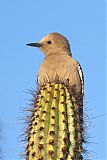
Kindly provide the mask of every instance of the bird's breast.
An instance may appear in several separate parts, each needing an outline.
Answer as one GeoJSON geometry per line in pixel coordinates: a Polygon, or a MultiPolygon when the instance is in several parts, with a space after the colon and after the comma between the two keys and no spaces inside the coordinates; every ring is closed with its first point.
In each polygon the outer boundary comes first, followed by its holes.
{"type": "Polygon", "coordinates": [[[59,79],[63,77],[66,72],[69,72],[69,66],[67,60],[62,56],[48,56],[50,57],[46,57],[46,58],[42,64],[39,71],[39,79],[41,80],[50,78],[48,79],[53,80],[54,80],[56,76],[60,78],[59,79]]]}
{"type": "Polygon", "coordinates": [[[72,84],[70,85],[76,85],[79,91],[81,88],[80,83],[80,79],[78,75],[77,68],[77,61],[71,57],[69,56],[61,55],[59,56],[52,56],[46,57],[42,64],[41,63],[40,69],[38,75],[38,79],[39,85],[43,85],[44,84],[48,81],[48,82],[50,81],[52,82],[58,79],[58,80],[62,81],[66,82],[64,81],[70,80],[68,81],[72,84]]]}

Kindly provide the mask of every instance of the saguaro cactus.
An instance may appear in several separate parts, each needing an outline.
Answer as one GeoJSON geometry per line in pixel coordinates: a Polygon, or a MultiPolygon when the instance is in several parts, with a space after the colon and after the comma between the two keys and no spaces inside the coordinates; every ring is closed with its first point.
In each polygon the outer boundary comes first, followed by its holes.
{"type": "Polygon", "coordinates": [[[33,106],[31,110],[30,123],[27,129],[28,136],[27,137],[26,158],[26,160],[82,160],[83,158],[82,154],[83,150],[82,144],[84,140],[83,137],[83,104],[82,97],[81,95],[77,95],[69,85],[64,83],[58,82],[49,82],[51,83],[47,83],[39,89],[37,94],[34,100],[33,106]]]}

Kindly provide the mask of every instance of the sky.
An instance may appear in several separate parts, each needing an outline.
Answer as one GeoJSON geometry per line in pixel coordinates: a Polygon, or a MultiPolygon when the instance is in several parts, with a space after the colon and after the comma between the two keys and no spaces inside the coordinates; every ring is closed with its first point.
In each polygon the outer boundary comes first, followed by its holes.
{"type": "Polygon", "coordinates": [[[44,55],[36,48],[31,48],[26,46],[26,43],[33,42],[37,42],[43,37],[47,34],[54,32],[58,32],[66,36],[70,43],[73,57],[79,61],[83,69],[85,80],[85,85],[84,110],[86,110],[84,114],[88,114],[89,118],[85,123],[88,128],[87,131],[87,138],[90,143],[85,146],[89,153],[88,158],[94,160],[107,160],[106,147],[106,122],[107,118],[106,111],[106,92],[105,85],[106,79],[105,75],[106,69],[105,65],[106,59],[106,48],[105,33],[106,35],[105,26],[106,22],[105,15],[105,9],[106,1],[102,0],[83,0],[79,1],[75,0],[66,0],[68,1],[56,0],[52,1],[48,0],[43,1],[43,0],[36,1],[34,0],[14,0],[1,0],[0,3],[0,144],[1,160],[20,160],[19,154],[23,152],[23,144],[21,141],[21,135],[23,132],[24,123],[20,119],[25,117],[24,109],[28,109],[30,101],[32,97],[28,90],[32,89],[36,89],[37,83],[36,85],[37,76],[40,65],[44,59],[44,55]]]}

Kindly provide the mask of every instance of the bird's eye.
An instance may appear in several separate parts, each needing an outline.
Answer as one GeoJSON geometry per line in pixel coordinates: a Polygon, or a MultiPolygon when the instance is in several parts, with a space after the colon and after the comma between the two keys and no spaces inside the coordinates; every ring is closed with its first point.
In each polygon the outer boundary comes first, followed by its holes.
{"type": "Polygon", "coordinates": [[[53,42],[51,41],[47,41],[47,44],[51,44],[53,42]]]}

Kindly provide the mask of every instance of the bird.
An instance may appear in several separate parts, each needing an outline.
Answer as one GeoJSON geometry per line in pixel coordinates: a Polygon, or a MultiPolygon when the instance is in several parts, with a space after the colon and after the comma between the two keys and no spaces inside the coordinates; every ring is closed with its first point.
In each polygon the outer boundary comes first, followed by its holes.
{"type": "Polygon", "coordinates": [[[81,65],[80,64],[75,58],[73,58],[69,42],[66,37],[59,33],[55,32],[51,33],[42,38],[38,43],[31,43],[25,44],[28,46],[37,47],[44,53],[45,57],[40,67],[38,74],[38,83],[40,87],[48,82],[53,82],[57,80],[57,79],[62,82],[69,82],[69,85],[73,88],[74,88],[76,93],[83,95],[84,95],[84,77],[81,65]]]}

